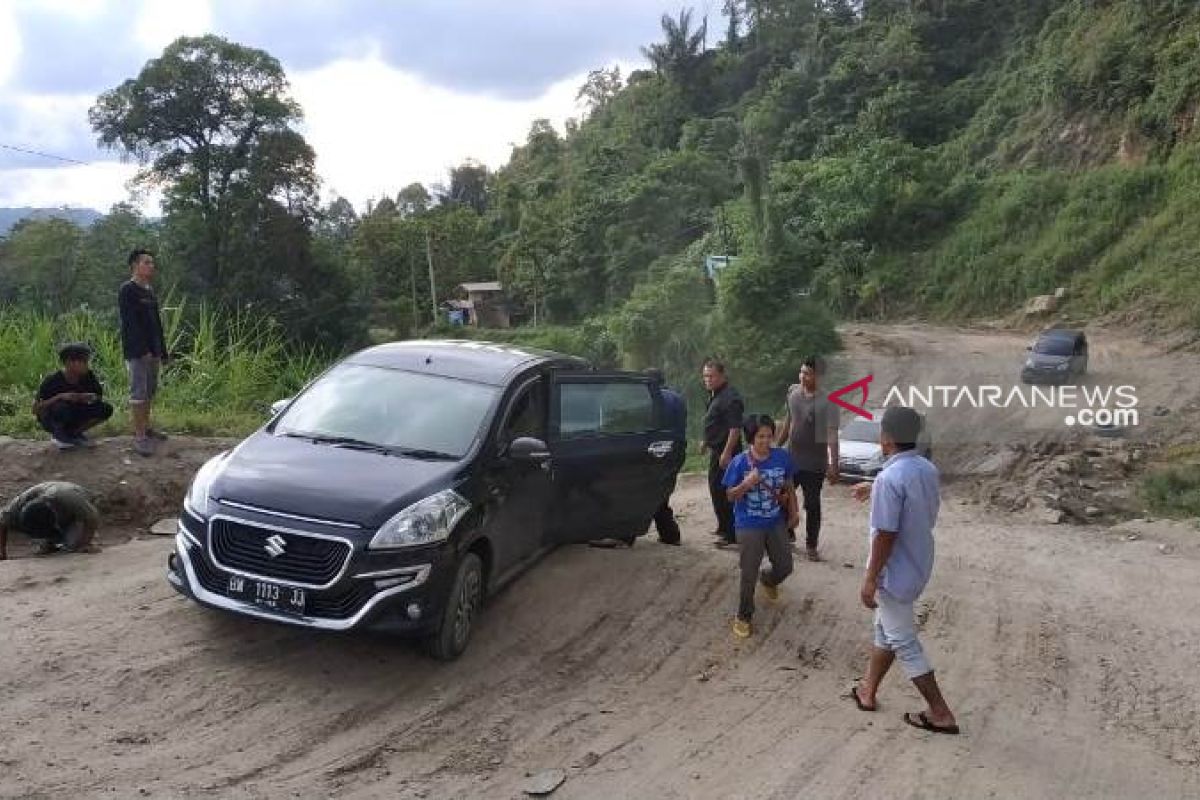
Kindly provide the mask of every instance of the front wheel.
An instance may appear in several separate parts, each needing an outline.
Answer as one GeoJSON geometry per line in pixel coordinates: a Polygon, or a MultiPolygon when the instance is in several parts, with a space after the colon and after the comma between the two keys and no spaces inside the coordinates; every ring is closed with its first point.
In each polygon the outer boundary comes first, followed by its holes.
{"type": "Polygon", "coordinates": [[[460,563],[438,629],[430,638],[428,644],[431,655],[438,660],[450,661],[459,657],[465,650],[471,635],[475,619],[482,604],[483,594],[482,563],[475,553],[467,553],[460,563]]]}

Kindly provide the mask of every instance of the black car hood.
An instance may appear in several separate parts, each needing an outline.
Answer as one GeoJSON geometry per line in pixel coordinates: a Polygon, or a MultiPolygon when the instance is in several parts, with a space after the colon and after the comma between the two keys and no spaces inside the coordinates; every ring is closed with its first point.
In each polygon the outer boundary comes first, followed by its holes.
{"type": "Polygon", "coordinates": [[[279,512],[318,519],[356,523],[368,528],[377,527],[403,508],[435,492],[451,486],[462,465],[456,462],[419,460],[319,444],[303,439],[277,436],[261,430],[240,444],[226,460],[210,491],[212,497],[279,512]]]}

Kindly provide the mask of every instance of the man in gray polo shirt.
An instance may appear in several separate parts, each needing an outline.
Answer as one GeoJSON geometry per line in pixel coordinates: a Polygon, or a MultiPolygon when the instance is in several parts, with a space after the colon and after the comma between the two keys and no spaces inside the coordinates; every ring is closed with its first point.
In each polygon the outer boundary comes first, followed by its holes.
{"type": "Polygon", "coordinates": [[[918,639],[914,606],[932,574],[935,547],[933,535],[940,504],[938,470],[915,450],[923,421],[911,407],[889,407],[881,420],[881,446],[888,459],[873,484],[857,484],[853,495],[862,502],[870,498],[870,555],[860,597],[866,607],[874,610],[874,641],[865,680],[850,690],[850,696],[862,711],[876,711],[876,696],[882,679],[896,659],[928,704],[927,711],[904,714],[904,720],[912,726],[935,733],[959,734],[956,719],[942,696],[932,668],[918,639]]]}
{"type": "MultiPolygon", "coordinates": [[[[837,483],[839,474],[838,410],[819,389],[819,382],[824,377],[825,361],[817,356],[810,356],[803,362],[799,375],[800,382],[789,387],[786,399],[786,415],[778,433],[777,445],[788,447],[796,472],[793,477],[794,486],[802,496],[806,525],[806,554],[810,561],[820,561],[818,546],[822,520],[821,493],[825,482],[837,483]]],[[[794,531],[790,531],[789,539],[795,540],[794,531]]]]}

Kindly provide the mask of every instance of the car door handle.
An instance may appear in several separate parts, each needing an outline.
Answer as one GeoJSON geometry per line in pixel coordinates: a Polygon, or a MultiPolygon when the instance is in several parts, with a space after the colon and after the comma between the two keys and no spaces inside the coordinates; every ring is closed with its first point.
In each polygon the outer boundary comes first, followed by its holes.
{"type": "Polygon", "coordinates": [[[656,458],[661,459],[668,455],[674,448],[674,442],[670,441],[656,441],[649,445],[647,452],[656,458]]]}

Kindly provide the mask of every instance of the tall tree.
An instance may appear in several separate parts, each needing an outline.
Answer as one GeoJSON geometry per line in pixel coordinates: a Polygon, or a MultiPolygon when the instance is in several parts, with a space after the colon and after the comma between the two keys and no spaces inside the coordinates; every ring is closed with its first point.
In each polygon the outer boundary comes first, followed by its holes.
{"type": "Polygon", "coordinates": [[[586,80],[577,93],[576,99],[584,101],[589,115],[606,109],[620,92],[624,85],[624,80],[619,66],[614,66],[609,69],[602,68],[590,71],[586,80]]]}
{"type": "Polygon", "coordinates": [[[692,29],[692,9],[682,9],[677,19],[665,14],[660,18],[665,41],[641,49],[658,73],[675,80],[684,86],[690,86],[703,56],[707,32],[707,18],[696,29],[692,29]]]}
{"type": "Polygon", "coordinates": [[[432,198],[429,192],[421,182],[413,182],[399,191],[396,201],[396,206],[399,213],[404,216],[415,216],[425,213],[431,206],[432,198]]]}
{"type": "Polygon", "coordinates": [[[489,174],[486,166],[474,160],[468,160],[451,170],[449,189],[444,201],[460,205],[473,209],[477,214],[483,214],[487,207],[487,185],[489,174]]]}
{"type": "Polygon", "coordinates": [[[199,270],[203,288],[211,290],[220,286],[231,257],[230,237],[235,215],[274,201],[293,213],[308,214],[316,191],[315,155],[296,128],[302,118],[300,106],[289,96],[287,79],[280,62],[264,51],[236,44],[214,35],[195,38],[183,37],[168,46],[160,57],[150,60],[136,77],[101,95],[88,114],[101,145],[134,158],[143,166],[140,180],[164,187],[169,209],[197,215],[205,237],[196,251],[193,266],[199,270]]]}

